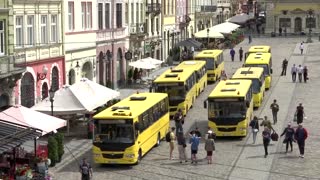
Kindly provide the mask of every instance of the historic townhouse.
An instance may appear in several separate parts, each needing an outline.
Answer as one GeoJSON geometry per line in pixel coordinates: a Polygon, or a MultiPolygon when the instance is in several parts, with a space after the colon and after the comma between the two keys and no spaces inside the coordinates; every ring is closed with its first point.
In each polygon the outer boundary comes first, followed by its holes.
{"type": "Polygon", "coordinates": [[[204,0],[202,1],[196,1],[199,3],[196,5],[195,12],[195,23],[196,31],[200,31],[207,28],[210,28],[213,24],[212,20],[215,14],[216,8],[216,3],[214,7],[211,0],[204,0]]]}
{"type": "Polygon", "coordinates": [[[180,33],[179,41],[186,39],[188,35],[187,34],[187,27],[191,19],[190,18],[187,13],[188,1],[186,0],[177,0],[176,3],[176,28],[180,33]]]}
{"type": "Polygon", "coordinates": [[[162,27],[162,39],[163,37],[162,44],[163,54],[163,58],[165,61],[168,57],[170,50],[174,47],[176,39],[179,34],[179,33],[176,29],[176,0],[162,0],[162,27]]]}
{"type": "Polygon", "coordinates": [[[187,7],[187,19],[189,19],[185,22],[188,22],[186,26],[187,32],[187,37],[189,38],[194,36],[192,35],[196,32],[195,13],[196,4],[197,0],[187,0],[186,9],[187,7]]]}
{"type": "Polygon", "coordinates": [[[216,23],[213,24],[213,25],[222,23],[224,22],[232,16],[231,10],[232,8],[231,3],[230,1],[232,0],[217,0],[216,8],[217,6],[216,15],[216,23]]]}
{"type": "Polygon", "coordinates": [[[96,80],[96,71],[95,73],[96,65],[96,42],[97,18],[97,11],[96,0],[63,0],[64,26],[64,50],[65,54],[66,68],[67,84],[72,84],[78,81],[82,78],[87,78],[94,81],[96,80]]]}
{"type": "Polygon", "coordinates": [[[98,14],[94,20],[96,20],[97,18],[98,26],[96,33],[96,52],[97,82],[101,84],[112,88],[116,88],[124,84],[126,79],[127,63],[124,57],[125,50],[126,32],[125,23],[123,22],[124,18],[124,4],[123,0],[97,0],[97,10],[98,14]]]}
{"type": "Polygon", "coordinates": [[[22,76],[15,88],[15,95],[18,103],[27,107],[32,107],[37,102],[47,97],[49,89],[58,90],[64,82],[65,78],[65,66],[62,45],[62,29],[61,24],[62,20],[61,16],[62,8],[62,1],[60,0],[41,1],[37,0],[12,0],[13,4],[14,46],[14,54],[16,62],[22,62],[26,61],[26,71],[22,76]]]}
{"type": "Polygon", "coordinates": [[[14,38],[13,13],[12,0],[1,0],[0,3],[0,111],[10,105],[13,105],[19,98],[16,99],[14,92],[14,87],[16,86],[16,82],[20,79],[22,74],[25,70],[25,58],[22,62],[15,59],[15,55],[13,50],[14,46],[14,38]]]}

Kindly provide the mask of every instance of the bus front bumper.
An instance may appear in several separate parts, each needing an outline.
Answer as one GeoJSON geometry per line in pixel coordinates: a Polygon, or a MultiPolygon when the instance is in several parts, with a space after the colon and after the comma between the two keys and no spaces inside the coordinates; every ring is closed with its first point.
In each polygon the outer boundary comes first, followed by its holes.
{"type": "Polygon", "coordinates": [[[138,158],[133,156],[135,155],[133,154],[127,154],[125,155],[121,158],[106,158],[103,156],[112,156],[115,154],[109,153],[93,153],[93,158],[95,163],[102,164],[135,164],[137,162],[138,158]]]}

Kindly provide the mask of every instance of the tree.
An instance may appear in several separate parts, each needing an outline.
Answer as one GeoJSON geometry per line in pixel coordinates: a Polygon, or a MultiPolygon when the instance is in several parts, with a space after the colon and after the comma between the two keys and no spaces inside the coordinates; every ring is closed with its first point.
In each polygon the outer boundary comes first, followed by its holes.
{"type": "Polygon", "coordinates": [[[50,136],[48,139],[48,156],[51,161],[50,167],[51,165],[53,168],[58,160],[58,144],[56,140],[53,136],[50,136]]]}
{"type": "Polygon", "coordinates": [[[56,133],[55,136],[54,136],[57,142],[58,152],[58,161],[56,162],[60,162],[62,157],[64,153],[64,135],[61,133],[56,133]]]}

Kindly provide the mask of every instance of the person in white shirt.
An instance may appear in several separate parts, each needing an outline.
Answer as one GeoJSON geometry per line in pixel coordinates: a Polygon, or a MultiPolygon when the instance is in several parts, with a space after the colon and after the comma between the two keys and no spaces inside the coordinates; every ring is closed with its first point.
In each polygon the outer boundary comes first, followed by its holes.
{"type": "Polygon", "coordinates": [[[302,80],[303,68],[300,64],[299,67],[297,69],[299,81],[301,84],[302,80]]]}
{"type": "Polygon", "coordinates": [[[300,45],[299,50],[300,48],[301,54],[302,55],[303,54],[304,46],[303,41],[300,45]]]}
{"type": "Polygon", "coordinates": [[[294,63],[291,69],[292,81],[295,82],[296,80],[297,67],[295,65],[294,63]]]}

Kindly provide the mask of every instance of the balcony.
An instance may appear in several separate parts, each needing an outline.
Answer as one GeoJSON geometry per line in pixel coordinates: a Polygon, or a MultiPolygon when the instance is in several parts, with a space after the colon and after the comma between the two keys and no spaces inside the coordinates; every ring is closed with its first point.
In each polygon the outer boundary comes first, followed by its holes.
{"type": "Polygon", "coordinates": [[[13,75],[14,74],[18,74],[23,73],[26,69],[26,57],[14,56],[3,56],[5,57],[0,57],[0,78],[2,78],[13,75]]]}
{"type": "Polygon", "coordinates": [[[129,30],[130,36],[145,36],[146,31],[145,26],[145,24],[143,23],[132,23],[131,25],[130,23],[130,28],[129,30]]]}
{"type": "Polygon", "coordinates": [[[159,3],[154,3],[150,4],[151,3],[147,4],[146,13],[149,14],[153,14],[151,15],[155,16],[161,13],[161,4],[159,3]]]}

